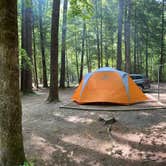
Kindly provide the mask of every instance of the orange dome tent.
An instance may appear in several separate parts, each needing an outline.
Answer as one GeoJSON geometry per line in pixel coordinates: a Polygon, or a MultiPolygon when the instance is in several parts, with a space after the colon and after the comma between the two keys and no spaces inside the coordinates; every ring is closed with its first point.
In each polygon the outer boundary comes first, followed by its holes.
{"type": "Polygon", "coordinates": [[[106,67],[96,70],[95,72],[89,73],[84,77],[79,86],[75,91],[72,97],[72,100],[80,104],[93,103],[103,102],[114,103],[118,104],[127,105],[145,101],[148,99],[126,72],[120,71],[113,68],[106,67]]]}

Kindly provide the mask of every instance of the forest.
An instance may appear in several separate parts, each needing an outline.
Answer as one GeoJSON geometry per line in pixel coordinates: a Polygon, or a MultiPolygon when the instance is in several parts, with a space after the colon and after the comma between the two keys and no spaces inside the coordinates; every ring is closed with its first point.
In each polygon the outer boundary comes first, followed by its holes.
{"type": "MultiPolygon", "coordinates": [[[[45,162],[43,158],[42,164],[36,158],[34,162],[31,155],[31,150],[26,147],[33,146],[32,142],[37,139],[31,130],[32,141],[28,142],[29,135],[25,132],[31,128],[37,133],[42,133],[42,128],[39,130],[35,129],[35,119],[31,125],[31,119],[39,117],[47,122],[56,120],[51,118],[57,113],[56,118],[61,114],[59,107],[60,104],[66,104],[73,92],[73,88],[77,87],[80,83],[85,75],[103,67],[109,67],[120,70],[130,74],[141,74],[145,76],[153,83],[152,87],[156,88],[156,83],[160,81],[163,89],[166,80],[166,45],[165,20],[166,12],[165,8],[166,4],[166,0],[61,0],[0,0],[0,166],[30,166],[34,163],[41,166],[48,165],[52,166],[56,163],[48,157],[45,162]],[[53,111],[48,116],[44,110],[49,111],[53,111]],[[23,104],[19,100],[21,99],[23,104]]],[[[67,165],[96,165],[88,159],[80,160],[80,164],[73,157],[74,150],[65,144],[67,152],[63,152],[63,148],[59,148],[66,141],[65,137],[56,148],[58,149],[56,155],[60,152],[66,156],[54,157],[59,166],[67,165]],[[67,156],[70,150],[71,156],[67,156]],[[72,158],[72,162],[67,160],[72,158]],[[62,162],[57,159],[62,159],[62,162]]],[[[67,115],[62,111],[64,123],[62,126],[57,121],[58,130],[57,134],[58,140],[63,134],[59,131],[63,131],[69,134],[67,130],[68,126],[67,122],[71,121],[67,119],[70,113],[67,115]],[[63,125],[67,127],[62,128],[63,125]]],[[[45,125],[44,136],[39,134],[43,140],[48,134],[51,141],[52,127],[48,128],[49,134],[46,132],[47,125],[38,121],[36,126],[45,125]]],[[[166,143],[165,135],[165,128],[162,128],[160,133],[164,144],[166,143]]],[[[101,159],[99,164],[109,166],[110,160],[108,156],[108,162],[101,159]]],[[[163,120],[162,112],[158,113],[159,118],[155,121],[154,125],[159,124],[158,120],[163,120]]],[[[101,154],[98,154],[101,149],[94,152],[88,150],[88,154],[94,153],[95,159],[101,154]]],[[[123,160],[114,161],[113,166],[117,166],[123,162],[123,160]]],[[[154,101],[164,108],[165,97],[162,103],[154,101]]],[[[86,121],[92,114],[83,114],[86,121]]],[[[96,124],[95,128],[89,130],[95,132],[100,125],[96,124]]],[[[42,145],[48,148],[56,142],[42,145]]],[[[157,89],[154,90],[153,99],[156,98],[157,89]]],[[[40,138],[33,147],[39,144],[41,149],[40,138]]],[[[162,161],[161,165],[165,163],[165,159],[161,154],[162,161]]],[[[128,113],[124,115],[129,121],[130,117],[128,113]]],[[[81,120],[82,112],[77,111],[81,120]]],[[[129,162],[128,165],[135,166],[135,163],[129,162]]],[[[94,148],[99,148],[95,145],[99,143],[96,140],[94,148]]],[[[49,150],[45,149],[45,157],[49,150]]],[[[143,165],[138,160],[137,165],[143,165]]],[[[155,114],[152,113],[152,116],[155,120],[155,114]]],[[[113,114],[106,113],[109,117],[113,114]]],[[[77,116],[72,110],[73,116],[77,116]]],[[[96,117],[101,113],[95,113],[96,117]]],[[[56,150],[53,148],[53,155],[56,150]]],[[[153,131],[153,127],[148,130],[153,131]]],[[[77,127],[76,132],[80,131],[77,127]]],[[[81,153],[85,150],[80,149],[81,153]]],[[[149,120],[146,124],[148,127],[149,120]]],[[[164,93],[164,89],[160,90],[164,93]]],[[[121,115],[116,115],[122,118],[121,115]]],[[[108,154],[102,151],[103,154],[108,154]]],[[[117,123],[114,125],[121,125],[117,123]]],[[[100,138],[102,136],[96,135],[100,138]]],[[[72,125],[76,122],[72,122],[72,125]]]]}
{"type": "MultiPolygon", "coordinates": [[[[160,80],[166,80],[164,67],[165,59],[165,28],[164,16],[165,12],[164,7],[164,1],[151,0],[147,1],[142,0],[138,1],[108,0],[91,0],[81,1],[71,0],[70,2],[66,1],[60,1],[58,35],[58,68],[57,66],[58,74],[59,86],[63,88],[75,84],[81,80],[83,75],[96,69],[105,66],[109,66],[115,68],[120,69],[129,73],[140,73],[146,75],[153,81],[157,81],[158,69],[160,66],[160,80]]],[[[18,0],[18,15],[20,43],[20,65],[23,72],[29,65],[31,74],[30,78],[26,77],[26,79],[32,79],[36,86],[42,83],[44,87],[48,87],[48,84],[50,76],[50,55],[51,35],[51,22],[52,0],[34,0],[33,2],[29,2],[30,7],[18,0]],[[26,40],[30,43],[26,46],[26,40]],[[34,25],[30,29],[30,24],[34,25]]],[[[58,26],[57,20],[53,20],[58,26]]]]}

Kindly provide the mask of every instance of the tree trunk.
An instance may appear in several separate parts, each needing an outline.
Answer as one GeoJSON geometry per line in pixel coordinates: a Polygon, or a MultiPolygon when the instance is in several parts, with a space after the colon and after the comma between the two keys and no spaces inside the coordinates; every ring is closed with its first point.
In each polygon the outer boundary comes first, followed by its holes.
{"type": "Polygon", "coordinates": [[[22,118],[21,103],[19,93],[19,70],[18,65],[19,67],[18,58],[18,38],[17,15],[17,0],[0,0],[0,17],[1,21],[0,26],[0,88],[0,145],[0,166],[15,166],[24,164],[25,158],[23,145],[22,126],[22,118]]]}
{"type": "Polygon", "coordinates": [[[121,51],[122,47],[121,49],[122,45],[122,28],[123,14],[123,8],[124,4],[123,0],[119,0],[119,8],[118,23],[118,36],[117,51],[117,69],[121,69],[122,63],[122,49],[121,51]]]}
{"type": "MultiPolygon", "coordinates": [[[[22,20],[23,24],[22,22],[22,49],[24,49],[25,50],[28,57],[32,65],[32,1],[30,0],[23,0],[23,7],[22,12],[23,10],[22,20]]],[[[27,93],[32,92],[32,73],[31,68],[23,56],[22,61],[22,70],[21,75],[22,73],[21,80],[21,85],[22,85],[21,89],[23,92],[24,93],[29,92],[27,93]]]]}
{"type": "Polygon", "coordinates": [[[146,75],[148,78],[148,58],[149,60],[148,55],[148,33],[147,31],[147,35],[146,38],[147,36],[146,43],[146,75]]]}
{"type": "Polygon", "coordinates": [[[60,82],[60,86],[61,88],[65,88],[65,61],[66,57],[65,59],[66,53],[66,38],[67,22],[67,12],[68,0],[64,0],[63,11],[63,17],[62,32],[62,43],[61,58],[61,67],[60,82]]]}
{"type": "Polygon", "coordinates": [[[109,67],[109,62],[108,51],[108,47],[106,42],[104,49],[105,57],[105,66],[108,67],[109,67]]]}
{"type": "Polygon", "coordinates": [[[65,59],[66,57],[66,73],[67,87],[69,88],[70,87],[70,83],[69,70],[68,57],[66,55],[65,59]]]}
{"type": "Polygon", "coordinates": [[[74,33],[75,39],[75,56],[76,60],[75,58],[76,62],[76,66],[77,74],[78,84],[79,82],[79,70],[78,57],[77,43],[77,36],[76,32],[74,33]]]}
{"type": "Polygon", "coordinates": [[[124,29],[125,33],[125,71],[128,73],[130,73],[131,66],[130,53],[130,23],[131,7],[131,2],[130,0],[126,0],[125,7],[125,27],[124,25],[125,31],[124,29]]]}
{"type": "Polygon", "coordinates": [[[88,32],[86,32],[86,54],[87,66],[88,72],[91,72],[91,61],[90,57],[89,48],[88,44],[89,44],[88,32]]]}
{"type": "Polygon", "coordinates": [[[83,75],[83,71],[84,67],[83,69],[84,63],[84,51],[85,47],[84,49],[85,45],[85,39],[86,27],[85,20],[83,23],[83,27],[82,40],[82,47],[81,60],[80,73],[79,82],[81,82],[83,75]]]}
{"type": "Polygon", "coordinates": [[[100,36],[99,31],[99,23],[98,19],[99,19],[98,4],[98,0],[95,0],[95,4],[96,16],[96,26],[95,24],[96,28],[96,40],[97,44],[96,42],[97,46],[97,54],[98,64],[98,68],[102,67],[101,66],[101,61],[100,46],[100,41],[99,34],[100,36]]]}
{"type": "Polygon", "coordinates": [[[50,84],[48,100],[49,102],[53,102],[53,101],[57,102],[59,100],[58,89],[58,46],[59,42],[58,38],[59,22],[59,16],[60,4],[60,0],[54,0],[53,2],[52,19],[51,36],[51,45],[50,62],[50,84]]]}
{"type": "Polygon", "coordinates": [[[35,27],[34,23],[35,25],[34,17],[33,15],[33,57],[34,71],[34,82],[37,89],[39,88],[38,83],[38,74],[37,69],[36,54],[36,38],[34,30],[35,30],[35,27]]]}
{"type": "Polygon", "coordinates": [[[46,65],[45,50],[45,45],[44,47],[45,43],[44,35],[43,24],[43,18],[42,20],[43,16],[43,7],[42,2],[43,4],[42,0],[39,0],[39,26],[40,32],[39,30],[40,34],[40,44],[41,48],[42,60],[42,66],[43,72],[42,70],[43,74],[43,87],[48,88],[47,79],[47,70],[46,65]]]}
{"type": "MultiPolygon", "coordinates": [[[[161,46],[160,51],[160,65],[163,65],[165,61],[164,56],[164,10],[165,12],[164,8],[165,10],[164,3],[165,0],[163,0],[162,3],[162,21],[161,25],[162,23],[161,28],[161,44],[160,48],[161,46]]],[[[160,66],[159,71],[160,81],[162,81],[163,75],[163,71],[162,73],[163,69],[163,66],[160,66]]]]}
{"type": "Polygon", "coordinates": [[[100,7],[101,8],[100,15],[100,51],[101,63],[101,67],[103,67],[103,13],[102,4],[102,0],[100,0],[100,4],[101,2],[100,7]]]}
{"type": "Polygon", "coordinates": [[[136,68],[137,63],[136,59],[136,55],[137,43],[137,20],[136,22],[137,18],[136,19],[137,15],[137,9],[135,5],[135,13],[134,26],[134,70],[133,70],[135,74],[137,69],[136,68]]]}

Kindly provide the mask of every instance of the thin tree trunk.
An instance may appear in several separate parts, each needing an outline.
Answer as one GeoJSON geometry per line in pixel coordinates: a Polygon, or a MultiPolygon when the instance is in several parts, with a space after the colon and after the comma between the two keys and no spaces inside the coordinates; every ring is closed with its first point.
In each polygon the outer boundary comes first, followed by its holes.
{"type": "Polygon", "coordinates": [[[34,20],[33,23],[33,52],[34,66],[34,71],[35,75],[34,73],[34,79],[35,85],[37,89],[39,88],[38,83],[38,77],[37,68],[36,55],[36,38],[34,30],[34,20]]]}
{"type": "Polygon", "coordinates": [[[36,52],[36,43],[35,28],[35,23],[34,10],[33,13],[33,21],[32,34],[33,38],[32,36],[33,40],[33,57],[34,71],[34,82],[37,89],[39,88],[38,81],[38,76],[37,67],[36,52]]]}
{"type": "Polygon", "coordinates": [[[62,32],[62,43],[61,58],[61,66],[60,81],[60,86],[61,88],[65,88],[65,61],[66,57],[65,59],[66,53],[66,39],[67,23],[67,12],[68,0],[64,0],[63,11],[63,17],[62,32]]]}
{"type": "Polygon", "coordinates": [[[97,44],[96,42],[97,46],[97,54],[98,64],[98,68],[102,67],[101,66],[101,61],[100,46],[100,41],[99,34],[100,36],[99,31],[99,23],[98,18],[99,20],[98,6],[98,0],[95,0],[95,4],[96,16],[96,26],[95,24],[96,28],[96,40],[97,44]]]}
{"type": "Polygon", "coordinates": [[[117,51],[117,69],[121,69],[122,65],[122,28],[123,14],[123,9],[124,3],[123,1],[125,0],[119,0],[119,9],[118,24],[118,36],[117,51]]]}
{"type": "Polygon", "coordinates": [[[39,0],[39,7],[38,5],[39,9],[39,26],[40,32],[39,30],[40,34],[40,43],[42,58],[42,64],[43,80],[43,87],[48,88],[47,79],[47,69],[46,65],[45,50],[45,40],[44,36],[43,23],[43,4],[42,0],[39,0]]]}
{"type": "Polygon", "coordinates": [[[52,19],[51,36],[51,45],[50,62],[50,84],[48,100],[49,102],[53,102],[53,101],[57,102],[59,100],[58,89],[58,43],[59,45],[58,39],[59,21],[59,16],[60,4],[60,0],[54,0],[53,2],[52,19]]]}
{"type": "Polygon", "coordinates": [[[108,47],[106,42],[104,49],[105,55],[105,66],[108,67],[109,66],[109,62],[108,51],[108,47]]]}
{"type": "Polygon", "coordinates": [[[87,66],[88,72],[91,72],[90,59],[89,49],[88,42],[89,42],[88,37],[88,32],[86,32],[86,54],[87,66]]]}
{"type": "Polygon", "coordinates": [[[19,70],[18,65],[19,67],[18,58],[18,38],[17,15],[17,0],[0,0],[0,17],[1,21],[0,26],[0,88],[0,145],[0,166],[15,166],[24,164],[25,158],[23,145],[22,126],[22,118],[21,103],[19,93],[19,70]]]}
{"type": "Polygon", "coordinates": [[[101,63],[101,67],[103,67],[103,13],[102,4],[102,0],[100,0],[101,2],[100,7],[101,5],[101,9],[100,13],[101,11],[100,16],[100,51],[101,63]]]}
{"type": "Polygon", "coordinates": [[[130,73],[131,66],[130,53],[130,22],[131,6],[131,2],[130,0],[126,0],[125,9],[125,27],[124,25],[125,29],[125,71],[128,73],[130,73]]]}
{"type": "Polygon", "coordinates": [[[76,66],[77,74],[78,84],[79,82],[79,67],[78,60],[78,56],[77,43],[77,38],[76,33],[74,34],[75,38],[75,56],[76,60],[75,58],[76,62],[76,66]]]}
{"type": "MultiPolygon", "coordinates": [[[[165,12],[164,8],[165,10],[164,3],[165,0],[162,0],[162,21],[161,25],[162,23],[161,28],[161,42],[160,46],[161,44],[160,48],[161,46],[160,51],[160,65],[164,64],[165,61],[164,56],[164,10],[165,12]]],[[[160,66],[159,71],[160,81],[162,81],[163,75],[163,71],[162,73],[163,69],[163,66],[160,66]]]]}
{"type": "Polygon", "coordinates": [[[136,20],[137,14],[137,9],[135,5],[135,15],[134,28],[134,73],[136,73],[136,62],[137,64],[136,60],[136,56],[137,42],[137,20],[136,22],[137,18],[136,20]]]}
{"type": "Polygon", "coordinates": [[[84,55],[85,47],[84,49],[85,45],[85,39],[86,29],[86,25],[84,20],[83,24],[83,28],[82,39],[82,47],[81,60],[80,73],[79,82],[81,82],[83,75],[83,71],[84,67],[83,69],[84,63],[84,55]]]}
{"type": "Polygon", "coordinates": [[[147,36],[146,43],[146,61],[145,59],[146,65],[146,75],[148,78],[148,39],[149,41],[148,37],[148,33],[147,31],[147,35],[146,38],[147,36]]]}
{"type": "Polygon", "coordinates": [[[70,83],[69,70],[68,57],[66,55],[65,59],[66,57],[66,73],[67,87],[69,88],[70,87],[70,83]]]}

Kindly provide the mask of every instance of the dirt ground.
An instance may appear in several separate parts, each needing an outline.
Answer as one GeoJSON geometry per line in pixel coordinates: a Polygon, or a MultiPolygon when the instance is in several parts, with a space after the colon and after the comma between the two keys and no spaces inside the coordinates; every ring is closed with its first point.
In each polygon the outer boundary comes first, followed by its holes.
{"type": "MultiPolygon", "coordinates": [[[[36,94],[27,96],[23,96],[22,100],[23,106],[23,128],[25,151],[28,160],[33,162],[37,166],[166,166],[166,110],[162,109],[158,110],[138,111],[132,111],[128,112],[118,111],[113,112],[105,111],[90,111],[66,109],[60,109],[59,106],[69,103],[73,92],[73,89],[60,90],[60,102],[56,104],[55,103],[47,104],[46,100],[49,90],[43,89],[35,92],[36,94]],[[101,116],[106,118],[113,117],[118,121],[111,125],[106,125],[101,121],[98,120],[101,116]]],[[[156,93],[149,93],[154,97],[156,97],[156,93]]],[[[165,101],[164,96],[162,101],[165,101]]]]}

